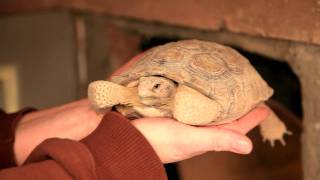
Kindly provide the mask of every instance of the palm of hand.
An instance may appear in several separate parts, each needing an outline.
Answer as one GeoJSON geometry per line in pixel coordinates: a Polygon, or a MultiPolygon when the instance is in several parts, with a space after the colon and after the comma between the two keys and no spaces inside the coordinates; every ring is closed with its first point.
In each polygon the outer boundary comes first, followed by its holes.
{"type": "Polygon", "coordinates": [[[132,124],[144,135],[156,152],[163,163],[169,163],[183,160],[210,151],[229,151],[242,154],[247,154],[251,152],[252,148],[252,143],[248,137],[245,134],[259,124],[268,114],[268,108],[260,106],[243,117],[232,123],[218,126],[197,127],[184,124],[169,118],[143,118],[132,121],[132,124]]]}

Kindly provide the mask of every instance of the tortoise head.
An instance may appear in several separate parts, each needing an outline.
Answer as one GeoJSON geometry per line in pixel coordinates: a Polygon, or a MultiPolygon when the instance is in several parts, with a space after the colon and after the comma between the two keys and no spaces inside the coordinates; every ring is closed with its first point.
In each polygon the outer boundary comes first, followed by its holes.
{"type": "Polygon", "coordinates": [[[171,99],[174,95],[176,90],[176,86],[174,82],[171,80],[167,78],[159,76],[148,76],[139,78],[138,93],[142,103],[146,105],[156,105],[163,104],[171,99]]]}

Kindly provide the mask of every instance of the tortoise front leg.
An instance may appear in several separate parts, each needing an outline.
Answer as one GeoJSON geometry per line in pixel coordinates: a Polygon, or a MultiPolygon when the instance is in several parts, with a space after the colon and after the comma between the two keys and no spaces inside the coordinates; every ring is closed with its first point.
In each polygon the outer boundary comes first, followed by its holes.
{"type": "Polygon", "coordinates": [[[221,114],[221,106],[216,102],[197,91],[184,85],[180,85],[177,89],[176,94],[174,98],[173,105],[173,117],[179,121],[187,124],[194,125],[206,125],[211,123],[215,120],[218,119],[221,114]]]}
{"type": "Polygon", "coordinates": [[[89,84],[88,91],[88,97],[91,103],[95,108],[100,109],[110,108],[116,105],[131,105],[135,104],[140,100],[137,96],[137,92],[136,88],[132,88],[126,87],[107,81],[99,80],[101,81],[95,81],[89,84]]]}

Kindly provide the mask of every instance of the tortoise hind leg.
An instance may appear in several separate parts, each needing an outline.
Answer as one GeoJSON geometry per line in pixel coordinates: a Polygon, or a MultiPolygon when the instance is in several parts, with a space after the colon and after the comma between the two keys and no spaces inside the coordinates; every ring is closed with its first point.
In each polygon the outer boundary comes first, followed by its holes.
{"type": "Polygon", "coordinates": [[[260,125],[260,132],[263,138],[263,141],[269,141],[272,147],[274,147],[275,143],[275,141],[279,140],[282,145],[286,145],[285,141],[284,140],[284,136],[285,134],[290,135],[293,133],[286,129],[286,127],[285,125],[273,111],[271,111],[269,115],[260,125]]]}

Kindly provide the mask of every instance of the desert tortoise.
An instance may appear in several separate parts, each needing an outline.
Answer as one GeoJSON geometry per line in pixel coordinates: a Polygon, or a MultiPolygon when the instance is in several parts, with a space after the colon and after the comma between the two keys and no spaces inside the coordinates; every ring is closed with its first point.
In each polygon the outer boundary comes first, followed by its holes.
{"type": "MultiPolygon", "coordinates": [[[[231,48],[216,43],[196,40],[182,40],[184,41],[173,42],[153,48],[145,52],[137,63],[121,74],[111,78],[111,81],[95,81],[90,84],[88,90],[88,97],[94,107],[98,109],[106,109],[114,106],[121,113],[129,118],[146,117],[172,117],[177,120],[190,125],[216,125],[230,122],[239,118],[244,115],[256,106],[271,97],[273,91],[250,64],[248,60],[231,48]]],[[[261,132],[264,139],[269,140],[273,146],[276,139],[285,144],[282,136],[286,133],[289,134],[283,122],[279,120],[275,114],[271,113],[267,120],[261,124],[261,132]]]]}

